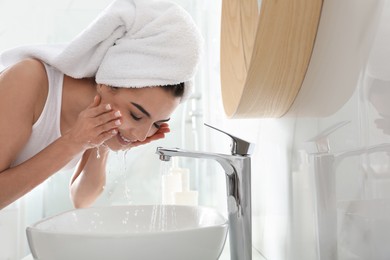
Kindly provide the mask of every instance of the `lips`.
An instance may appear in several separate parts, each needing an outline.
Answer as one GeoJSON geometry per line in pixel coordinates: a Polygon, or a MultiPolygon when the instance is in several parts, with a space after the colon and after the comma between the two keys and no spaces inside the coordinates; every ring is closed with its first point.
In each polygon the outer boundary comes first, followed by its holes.
{"type": "Polygon", "coordinates": [[[128,139],[119,132],[118,132],[117,136],[119,141],[122,145],[128,145],[134,142],[136,141],[133,141],[129,139],[128,139]]]}

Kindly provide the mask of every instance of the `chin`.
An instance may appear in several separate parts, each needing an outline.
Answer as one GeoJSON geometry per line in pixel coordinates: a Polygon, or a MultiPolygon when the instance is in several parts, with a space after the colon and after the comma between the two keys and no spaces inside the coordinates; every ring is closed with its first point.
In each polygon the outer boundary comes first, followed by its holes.
{"type": "Polygon", "coordinates": [[[124,145],[119,142],[116,135],[110,139],[104,142],[107,147],[112,151],[123,151],[128,150],[132,147],[129,145],[124,145]]]}

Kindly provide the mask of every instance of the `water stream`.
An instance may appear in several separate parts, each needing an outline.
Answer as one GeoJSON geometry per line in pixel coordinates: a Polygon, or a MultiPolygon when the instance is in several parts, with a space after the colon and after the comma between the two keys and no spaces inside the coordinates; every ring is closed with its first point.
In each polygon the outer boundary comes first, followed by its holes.
{"type": "MultiPolygon", "coordinates": [[[[160,193],[159,203],[155,204],[152,209],[151,219],[149,231],[154,232],[162,231],[173,230],[177,228],[176,213],[174,208],[171,208],[174,206],[166,205],[161,204],[162,197],[161,199],[162,191],[162,183],[160,180],[160,184],[157,191],[159,195],[160,193]]],[[[161,162],[160,167],[159,176],[163,177],[161,176],[168,174],[171,164],[167,162],[161,162]]]]}
{"type": "MultiPolygon", "coordinates": [[[[152,203],[151,212],[145,212],[145,217],[150,216],[150,226],[145,228],[150,232],[159,232],[177,229],[177,224],[175,208],[171,205],[163,205],[162,200],[162,193],[163,189],[162,184],[162,176],[167,175],[169,172],[171,166],[171,162],[162,162],[161,160],[158,175],[158,181],[154,191],[157,195],[155,200],[150,203],[152,203]]],[[[118,161],[119,164],[116,170],[114,167],[108,167],[107,172],[108,177],[115,173],[117,174],[112,181],[109,181],[105,187],[109,200],[113,201],[115,196],[116,200],[119,198],[113,194],[119,195],[120,200],[127,205],[133,204],[132,191],[129,181],[129,172],[130,170],[128,165],[129,161],[127,157],[128,151],[123,151],[114,153],[114,159],[118,161]],[[121,191],[118,194],[117,191],[121,191]]],[[[127,225],[131,225],[130,215],[126,215],[121,224],[127,225]]],[[[140,212],[136,211],[135,210],[134,216],[136,217],[140,212]]]]}

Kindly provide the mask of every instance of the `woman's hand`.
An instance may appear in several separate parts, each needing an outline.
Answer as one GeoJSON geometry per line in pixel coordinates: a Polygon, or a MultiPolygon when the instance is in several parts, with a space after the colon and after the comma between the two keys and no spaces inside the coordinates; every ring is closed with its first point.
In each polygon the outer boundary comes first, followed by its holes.
{"type": "Polygon", "coordinates": [[[101,98],[98,94],[94,99],[94,100],[85,110],[80,113],[74,126],[70,131],[66,133],[66,134],[70,141],[76,144],[81,146],[84,150],[100,146],[102,143],[116,135],[118,130],[117,129],[121,122],[120,120],[121,116],[119,111],[113,111],[111,106],[108,104],[100,104],[101,98]]]}
{"type": "Polygon", "coordinates": [[[148,137],[143,141],[139,141],[132,143],[131,147],[135,147],[152,142],[153,141],[161,139],[165,137],[165,134],[170,132],[170,129],[168,123],[162,123],[160,126],[160,127],[155,134],[149,137],[148,137]]]}

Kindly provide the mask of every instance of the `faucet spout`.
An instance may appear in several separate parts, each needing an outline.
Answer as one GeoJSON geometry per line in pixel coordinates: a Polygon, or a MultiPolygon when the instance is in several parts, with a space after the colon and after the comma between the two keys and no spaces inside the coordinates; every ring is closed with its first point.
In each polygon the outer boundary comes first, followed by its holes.
{"type": "Polygon", "coordinates": [[[252,260],[252,241],[251,208],[251,178],[250,157],[236,154],[232,155],[183,150],[178,148],[166,148],[158,147],[156,151],[161,161],[169,161],[172,156],[186,157],[208,159],[215,160],[221,165],[225,172],[227,189],[227,203],[229,223],[230,248],[231,260],[252,260]]]}
{"type": "Polygon", "coordinates": [[[226,174],[229,175],[234,174],[235,170],[231,162],[230,162],[235,156],[220,154],[214,153],[210,153],[194,151],[188,151],[178,148],[166,148],[158,147],[156,151],[156,152],[159,156],[160,160],[165,161],[169,161],[171,157],[175,156],[184,157],[198,158],[205,159],[210,159],[215,160],[220,163],[223,168],[224,169],[226,174]]]}
{"type": "Polygon", "coordinates": [[[161,161],[165,161],[166,162],[170,161],[171,157],[171,156],[160,154],[159,158],[161,161]]]}

